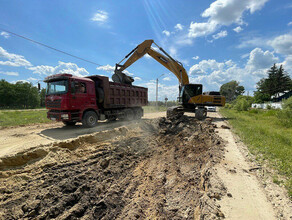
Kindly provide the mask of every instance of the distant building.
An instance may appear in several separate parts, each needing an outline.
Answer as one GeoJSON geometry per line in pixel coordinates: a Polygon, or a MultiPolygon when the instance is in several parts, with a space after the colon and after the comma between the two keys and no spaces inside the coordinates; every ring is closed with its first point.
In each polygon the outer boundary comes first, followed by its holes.
{"type": "Polygon", "coordinates": [[[284,100],[282,99],[287,99],[291,97],[292,95],[292,91],[288,91],[290,92],[283,93],[279,96],[277,97],[273,97],[272,100],[274,102],[280,102],[284,100]]]}

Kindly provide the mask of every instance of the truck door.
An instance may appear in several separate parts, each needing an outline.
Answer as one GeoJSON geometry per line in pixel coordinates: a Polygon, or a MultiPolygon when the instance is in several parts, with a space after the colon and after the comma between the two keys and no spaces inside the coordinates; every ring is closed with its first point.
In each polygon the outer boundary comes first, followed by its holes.
{"type": "Polygon", "coordinates": [[[71,96],[72,94],[71,103],[72,109],[81,110],[82,110],[87,106],[85,106],[88,99],[87,88],[86,83],[84,82],[77,81],[73,81],[71,84],[71,96]]]}

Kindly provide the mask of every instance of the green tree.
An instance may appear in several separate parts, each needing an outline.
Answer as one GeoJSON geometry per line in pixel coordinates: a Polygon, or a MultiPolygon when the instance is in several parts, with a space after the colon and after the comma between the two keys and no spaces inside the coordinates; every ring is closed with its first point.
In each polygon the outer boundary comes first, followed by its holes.
{"type": "Polygon", "coordinates": [[[15,101],[15,90],[13,86],[13,84],[11,84],[3,79],[0,82],[0,107],[3,108],[4,108],[8,106],[13,106],[15,101]]]}
{"type": "Polygon", "coordinates": [[[45,107],[45,101],[46,89],[44,88],[42,88],[40,92],[40,105],[41,107],[45,107]]]}
{"type": "Polygon", "coordinates": [[[237,96],[242,95],[245,91],[244,87],[239,85],[239,82],[238,82],[234,80],[224,84],[220,87],[220,91],[221,95],[225,96],[226,97],[226,101],[229,102],[235,100],[237,96]]]}
{"type": "Polygon", "coordinates": [[[255,103],[261,103],[265,102],[270,101],[270,95],[266,93],[263,93],[259,91],[255,91],[254,93],[254,97],[255,103]]]}
{"type": "Polygon", "coordinates": [[[39,106],[40,102],[40,98],[38,89],[31,84],[26,82],[18,82],[14,84],[8,82],[4,80],[0,80],[0,107],[3,108],[34,108],[39,106]]]}
{"type": "Polygon", "coordinates": [[[275,63],[268,71],[268,77],[266,78],[262,78],[257,84],[257,92],[255,93],[257,102],[258,101],[262,102],[271,100],[272,95],[273,96],[278,96],[279,94],[292,89],[292,83],[291,79],[288,74],[281,65],[278,69],[275,63]]]}

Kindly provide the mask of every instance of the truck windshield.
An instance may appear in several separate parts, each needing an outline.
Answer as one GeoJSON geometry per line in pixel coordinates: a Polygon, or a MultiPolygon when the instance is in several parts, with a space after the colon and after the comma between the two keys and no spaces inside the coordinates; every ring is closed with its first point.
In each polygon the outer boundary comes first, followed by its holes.
{"type": "Polygon", "coordinates": [[[62,94],[67,93],[68,89],[68,80],[61,80],[59,81],[48,82],[47,85],[47,95],[58,94],[62,94]]]}

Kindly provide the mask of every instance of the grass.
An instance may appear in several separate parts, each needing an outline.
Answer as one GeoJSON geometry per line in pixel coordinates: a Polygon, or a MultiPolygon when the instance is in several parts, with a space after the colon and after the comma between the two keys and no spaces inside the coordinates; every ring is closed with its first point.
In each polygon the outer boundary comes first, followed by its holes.
{"type": "Polygon", "coordinates": [[[7,111],[8,110],[1,110],[0,113],[0,125],[1,127],[14,126],[25,125],[39,123],[47,123],[51,121],[46,117],[47,111],[46,109],[41,109],[39,110],[22,110],[24,111],[19,110],[15,111],[11,110],[7,111]]]}
{"type": "MultiPolygon", "coordinates": [[[[287,179],[284,183],[288,190],[289,196],[292,200],[292,129],[280,123],[276,115],[277,115],[278,110],[260,111],[252,111],[254,110],[240,112],[233,110],[223,108],[219,111],[226,117],[227,117],[229,122],[235,130],[235,131],[247,145],[251,153],[255,155],[258,160],[265,160],[282,175],[287,179]]],[[[280,184],[283,182],[278,180],[278,178],[274,177],[274,182],[280,184]]]]}
{"type": "Polygon", "coordinates": [[[164,106],[158,106],[158,108],[155,107],[157,106],[144,106],[143,109],[144,109],[144,113],[148,113],[161,112],[165,111],[168,109],[164,106]]]}
{"type": "MultiPolygon", "coordinates": [[[[0,110],[0,127],[17,126],[22,125],[26,125],[38,123],[47,123],[52,121],[48,119],[47,118],[47,114],[46,116],[47,110],[45,109],[32,109],[30,110],[26,109],[24,110],[0,110]]],[[[145,113],[152,113],[157,112],[166,111],[166,107],[160,106],[159,105],[158,109],[154,106],[145,106],[144,108],[143,106],[144,112],[145,113]]]]}

